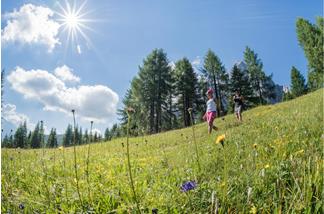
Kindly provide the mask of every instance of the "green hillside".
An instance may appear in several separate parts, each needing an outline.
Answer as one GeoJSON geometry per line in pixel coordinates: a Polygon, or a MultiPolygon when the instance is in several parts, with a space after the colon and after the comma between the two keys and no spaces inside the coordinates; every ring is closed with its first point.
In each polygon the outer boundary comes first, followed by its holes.
{"type": "MultiPolygon", "coordinates": [[[[291,101],[273,105],[259,107],[243,113],[243,123],[236,122],[233,114],[215,121],[220,130],[208,136],[206,124],[199,124],[194,127],[201,171],[198,167],[192,128],[177,130],[160,134],[130,139],[130,155],[135,186],[142,213],[151,213],[152,208],[157,208],[159,213],[214,213],[216,209],[221,213],[322,213],[323,209],[323,97],[324,89],[315,92],[291,101]],[[180,186],[187,181],[197,181],[197,187],[185,193],[180,191],[180,186]],[[216,137],[225,133],[224,147],[215,143],[216,137]]],[[[75,179],[73,148],[55,149],[41,150],[17,150],[2,149],[2,188],[2,212],[16,213],[20,210],[26,213],[33,213],[30,211],[53,213],[73,213],[82,210],[95,213],[136,213],[136,207],[130,187],[127,168],[126,149],[126,139],[122,138],[105,143],[91,144],[88,170],[86,161],[88,146],[77,146],[77,160],[79,181],[75,179]],[[77,188],[78,181],[81,201],[79,199],[77,188]]]]}

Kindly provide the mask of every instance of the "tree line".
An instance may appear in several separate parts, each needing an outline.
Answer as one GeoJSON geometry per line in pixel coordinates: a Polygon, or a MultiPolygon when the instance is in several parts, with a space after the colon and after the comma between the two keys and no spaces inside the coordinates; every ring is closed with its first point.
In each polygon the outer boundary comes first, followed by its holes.
{"type": "MultiPolygon", "coordinates": [[[[275,98],[275,84],[272,79],[272,75],[266,75],[261,59],[258,56],[251,48],[246,47],[244,54],[244,60],[245,68],[239,68],[236,64],[228,74],[221,60],[212,50],[208,50],[204,59],[203,65],[197,73],[188,59],[184,57],[176,62],[174,68],[170,65],[167,55],[162,49],[155,49],[144,59],[143,63],[139,68],[138,74],[134,77],[123,101],[125,107],[130,106],[135,109],[135,113],[131,122],[131,133],[134,135],[145,133],[151,134],[172,129],[190,126],[190,116],[188,112],[188,108],[193,108],[194,119],[199,121],[205,112],[206,92],[211,87],[214,91],[218,115],[224,115],[232,111],[232,94],[238,89],[246,100],[246,108],[250,108],[257,105],[269,103],[271,99],[275,98]]],[[[127,122],[127,114],[124,109],[120,109],[119,114],[121,117],[121,126],[125,126],[127,122]]]]}
{"type": "MultiPolygon", "coordinates": [[[[5,135],[2,140],[2,147],[11,148],[55,148],[59,146],[59,141],[57,133],[55,128],[52,128],[48,136],[44,134],[44,126],[42,121],[37,123],[33,131],[28,131],[26,121],[19,125],[14,134],[12,129],[9,134],[5,135]]],[[[111,129],[107,128],[105,131],[104,136],[95,131],[88,131],[87,129],[83,132],[81,127],[76,126],[74,132],[72,125],[69,124],[66,129],[63,135],[62,141],[60,145],[66,147],[74,145],[74,144],[79,145],[98,142],[107,141],[122,135],[117,132],[116,131],[118,127],[116,123],[111,129]],[[74,133],[75,135],[75,142],[74,139],[74,133]]]]}

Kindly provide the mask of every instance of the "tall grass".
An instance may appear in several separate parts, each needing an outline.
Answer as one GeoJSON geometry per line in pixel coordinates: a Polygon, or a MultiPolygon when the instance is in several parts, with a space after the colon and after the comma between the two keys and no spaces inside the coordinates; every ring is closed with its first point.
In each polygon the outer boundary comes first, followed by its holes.
{"type": "MultiPolygon", "coordinates": [[[[195,177],[198,168],[196,150],[188,147],[188,140],[193,137],[192,127],[149,136],[145,136],[145,140],[130,137],[117,139],[102,144],[90,143],[91,164],[87,166],[84,161],[84,156],[77,155],[77,151],[87,151],[88,145],[59,148],[62,155],[57,156],[57,161],[63,164],[61,168],[57,167],[56,171],[46,170],[48,180],[44,178],[42,161],[43,159],[42,150],[2,149],[2,169],[1,180],[2,196],[1,212],[6,213],[77,213],[85,210],[81,203],[74,179],[78,178],[80,195],[84,202],[89,201],[87,185],[87,176],[78,176],[89,167],[91,186],[92,207],[94,213],[130,213],[141,212],[146,213],[158,209],[160,213],[323,213],[323,173],[324,169],[323,138],[323,89],[295,100],[275,105],[258,107],[244,113],[244,123],[237,124],[233,115],[226,116],[225,120],[215,119],[220,130],[225,130],[226,138],[224,147],[214,142],[219,132],[213,132],[211,136],[206,135],[206,124],[196,124],[193,129],[199,152],[199,161],[201,165],[201,175],[196,188],[190,191],[190,203],[187,195],[180,191],[180,187],[183,182],[195,177]],[[50,193],[51,204],[49,209],[47,187],[50,193]],[[126,141],[125,147],[119,146],[126,141]],[[163,161],[167,156],[167,164],[163,161]],[[52,209],[55,201],[56,209],[52,209]]],[[[48,160],[52,155],[53,149],[45,149],[44,156],[46,167],[50,168],[54,163],[48,160]]]]}

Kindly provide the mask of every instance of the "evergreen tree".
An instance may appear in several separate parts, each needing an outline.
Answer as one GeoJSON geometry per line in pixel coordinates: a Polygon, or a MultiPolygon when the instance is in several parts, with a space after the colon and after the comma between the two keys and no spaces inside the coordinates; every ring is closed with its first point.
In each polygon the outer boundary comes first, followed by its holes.
{"type": "Polygon", "coordinates": [[[27,147],[30,148],[31,146],[32,133],[30,130],[27,137],[27,147]]]}
{"type": "Polygon", "coordinates": [[[65,147],[73,145],[73,130],[72,125],[69,124],[67,127],[67,128],[63,137],[63,144],[65,147]]]}
{"type": "Polygon", "coordinates": [[[190,108],[195,108],[194,104],[196,103],[197,93],[196,95],[197,89],[197,78],[191,64],[187,58],[183,58],[183,59],[178,61],[175,66],[176,84],[177,105],[180,113],[180,118],[182,122],[185,127],[190,126],[191,124],[190,116],[188,110],[190,108]]]}
{"type": "Polygon", "coordinates": [[[43,121],[40,121],[40,124],[39,137],[41,147],[45,147],[45,141],[44,126],[43,121]]]}
{"type": "Polygon", "coordinates": [[[37,123],[35,127],[33,133],[32,131],[31,142],[31,148],[40,148],[41,146],[41,132],[39,123],[37,123]]]}
{"type": "Polygon", "coordinates": [[[293,97],[297,97],[302,95],[305,94],[306,90],[305,80],[303,76],[300,72],[299,70],[298,70],[293,66],[291,70],[291,92],[293,97]]]}
{"type": "Polygon", "coordinates": [[[98,133],[96,132],[95,131],[93,141],[96,142],[98,142],[98,133]]]}
{"type": "Polygon", "coordinates": [[[85,144],[90,143],[90,139],[88,134],[88,130],[86,129],[83,136],[83,144],[85,144]]]}
{"type": "Polygon", "coordinates": [[[10,148],[14,148],[14,140],[13,135],[13,131],[11,128],[10,133],[9,142],[10,148]]]}
{"type": "Polygon", "coordinates": [[[283,101],[287,101],[293,99],[293,97],[291,93],[292,92],[287,91],[289,92],[284,93],[283,97],[283,101]]]}
{"type": "Polygon", "coordinates": [[[171,89],[170,85],[171,77],[171,69],[168,62],[166,55],[162,49],[155,49],[148,56],[144,61],[143,65],[139,67],[139,72],[138,77],[134,79],[134,87],[132,88],[134,95],[134,99],[138,106],[135,107],[136,112],[143,112],[144,117],[140,119],[144,125],[148,126],[143,128],[150,133],[159,133],[162,129],[162,123],[167,122],[166,117],[162,116],[169,113],[165,110],[168,109],[167,97],[171,94],[167,91],[171,89]]]}
{"type": "Polygon", "coordinates": [[[47,147],[52,148],[56,148],[58,145],[57,138],[56,129],[52,128],[50,132],[50,134],[48,138],[47,145],[47,147]]]}
{"type": "Polygon", "coordinates": [[[225,108],[224,99],[226,99],[226,93],[228,82],[228,74],[226,73],[225,68],[220,59],[212,50],[208,50],[204,60],[204,65],[202,71],[205,76],[211,84],[214,90],[215,94],[218,115],[222,115],[220,113],[224,114],[225,108]]]}
{"type": "Polygon", "coordinates": [[[16,131],[14,135],[14,147],[25,148],[27,148],[27,132],[26,121],[22,124],[20,124],[16,131]]]}
{"type": "Polygon", "coordinates": [[[78,144],[81,145],[83,143],[82,138],[83,138],[82,127],[80,126],[77,137],[78,144]]]}
{"type": "Polygon", "coordinates": [[[196,78],[198,78],[197,87],[196,107],[198,117],[197,117],[199,122],[202,122],[203,120],[202,118],[205,113],[206,109],[206,105],[207,99],[206,93],[208,89],[208,82],[204,75],[200,75],[196,78]]]}
{"type": "Polygon", "coordinates": [[[2,142],[2,148],[10,148],[11,147],[10,143],[10,139],[7,134],[6,134],[2,142]]]}
{"type": "Polygon", "coordinates": [[[309,71],[308,76],[308,84],[310,89],[315,89],[323,87],[323,82],[324,70],[323,66],[324,62],[324,48],[323,50],[324,45],[323,41],[324,35],[324,17],[317,17],[317,24],[312,24],[307,20],[300,18],[297,19],[296,24],[296,28],[298,40],[300,45],[303,49],[308,62],[309,71]]]}
{"type": "MultiPolygon", "coordinates": [[[[246,47],[244,54],[244,60],[247,66],[247,70],[249,75],[249,79],[253,90],[253,96],[259,100],[254,102],[256,104],[263,104],[275,96],[275,91],[274,93],[275,86],[272,80],[272,75],[268,76],[267,76],[263,70],[263,65],[262,61],[258,57],[258,56],[253,50],[248,47],[246,47]]],[[[256,100],[252,98],[251,96],[251,100],[256,100]]]]}
{"type": "Polygon", "coordinates": [[[111,138],[109,128],[106,128],[105,131],[104,136],[105,136],[104,140],[105,138],[105,141],[109,141],[111,138]]]}

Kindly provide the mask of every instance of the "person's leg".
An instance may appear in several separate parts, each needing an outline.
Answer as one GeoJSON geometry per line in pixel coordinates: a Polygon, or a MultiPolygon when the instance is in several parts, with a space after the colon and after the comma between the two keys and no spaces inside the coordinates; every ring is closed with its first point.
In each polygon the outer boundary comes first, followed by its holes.
{"type": "Polygon", "coordinates": [[[239,121],[242,122],[242,107],[240,106],[238,114],[239,114],[239,121]]]}
{"type": "Polygon", "coordinates": [[[208,134],[210,135],[212,130],[212,126],[209,122],[208,127],[208,134]]]}

